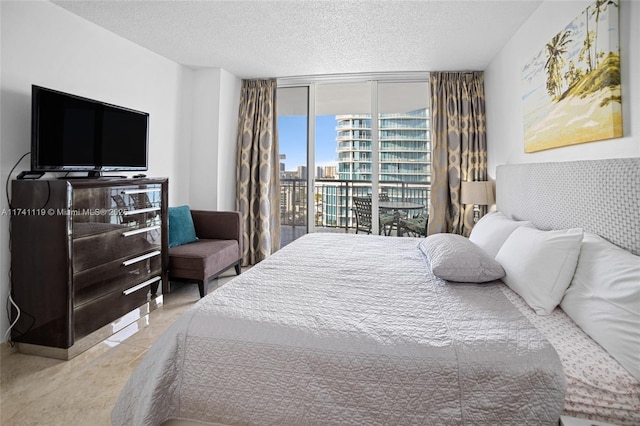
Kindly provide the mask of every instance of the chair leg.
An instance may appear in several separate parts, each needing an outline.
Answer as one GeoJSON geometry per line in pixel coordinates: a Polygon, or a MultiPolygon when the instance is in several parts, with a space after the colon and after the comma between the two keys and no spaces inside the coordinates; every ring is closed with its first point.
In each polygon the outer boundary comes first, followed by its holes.
{"type": "Polygon", "coordinates": [[[239,263],[235,265],[235,270],[237,275],[240,275],[241,273],[241,267],[240,263],[239,263]]]}
{"type": "Polygon", "coordinates": [[[207,294],[208,288],[208,282],[205,280],[201,281],[198,281],[198,286],[201,299],[202,298],[207,294]]]}

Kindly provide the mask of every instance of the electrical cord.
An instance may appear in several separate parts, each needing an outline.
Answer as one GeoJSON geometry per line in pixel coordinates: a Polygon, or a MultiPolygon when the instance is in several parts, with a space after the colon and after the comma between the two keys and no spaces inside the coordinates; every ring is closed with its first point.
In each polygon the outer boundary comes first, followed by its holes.
{"type": "MultiPolygon", "coordinates": [[[[29,331],[35,323],[35,318],[31,315],[21,310],[12,297],[12,270],[10,265],[9,268],[8,274],[9,278],[9,289],[6,306],[7,315],[10,322],[12,317],[11,306],[15,307],[16,313],[16,317],[10,324],[4,336],[4,340],[14,347],[14,343],[11,339],[11,331],[16,325],[23,313],[31,319],[32,321],[25,333],[18,331],[19,334],[22,335],[29,331]]],[[[11,198],[9,194],[9,183],[13,173],[16,168],[26,156],[30,154],[30,151],[21,156],[12,168],[7,176],[5,187],[5,193],[10,213],[13,209],[11,202],[11,198]]],[[[11,254],[11,220],[9,223],[9,251],[11,254]]],[[[50,187],[49,189],[49,194],[45,206],[48,202],[50,197],[50,187]]]]}
{"type": "Polygon", "coordinates": [[[5,192],[8,206],[10,210],[12,209],[11,202],[9,194],[9,184],[11,177],[11,176],[16,168],[24,158],[28,155],[30,155],[30,152],[26,152],[28,153],[23,154],[20,158],[15,164],[7,176],[7,178],[5,186],[5,192]]]}
{"type": "MultiPolygon", "coordinates": [[[[32,153],[28,152],[23,154],[13,167],[7,176],[5,187],[5,192],[8,206],[10,211],[13,209],[10,198],[9,191],[9,183],[11,179],[11,176],[16,168],[20,163],[26,156],[32,153]]],[[[47,181],[48,191],[48,195],[46,200],[43,204],[43,209],[47,205],[50,200],[51,192],[50,184],[47,181]]]]}
{"type": "MultiPolygon", "coordinates": [[[[16,315],[15,320],[11,323],[6,332],[4,336],[4,340],[8,342],[10,346],[14,347],[14,343],[12,340],[10,335],[11,331],[17,323],[21,315],[21,311],[18,305],[16,304],[11,295],[10,291],[7,300],[7,304],[6,308],[9,319],[11,318],[11,307],[12,304],[16,311],[16,315]]],[[[27,314],[27,315],[33,319],[32,326],[35,321],[32,316],[27,314]]],[[[32,327],[30,325],[29,329],[32,327]]],[[[23,333],[19,333],[22,335],[23,333]]]]}

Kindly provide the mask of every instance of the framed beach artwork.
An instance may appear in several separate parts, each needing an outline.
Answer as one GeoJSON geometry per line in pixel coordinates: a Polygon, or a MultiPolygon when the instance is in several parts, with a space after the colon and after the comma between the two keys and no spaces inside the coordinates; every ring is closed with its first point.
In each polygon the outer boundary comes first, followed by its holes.
{"type": "Polygon", "coordinates": [[[622,106],[620,82],[619,19],[619,0],[596,0],[562,30],[546,43],[542,50],[522,68],[524,127],[524,149],[526,153],[594,141],[622,137],[622,106]]]}

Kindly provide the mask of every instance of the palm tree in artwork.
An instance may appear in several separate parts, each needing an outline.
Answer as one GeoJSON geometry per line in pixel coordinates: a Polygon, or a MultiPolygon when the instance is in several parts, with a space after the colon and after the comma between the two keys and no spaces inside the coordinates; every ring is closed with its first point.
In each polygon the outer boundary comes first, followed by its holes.
{"type": "MultiPolygon", "coordinates": [[[[612,0],[596,0],[594,6],[594,10],[590,13],[595,16],[595,35],[593,43],[594,51],[597,49],[598,29],[599,27],[600,15],[605,12],[609,5],[614,5],[612,6],[618,7],[617,1],[612,0]]],[[[595,55],[595,68],[599,66],[598,54],[596,50],[595,55]]]]}
{"type": "Polygon", "coordinates": [[[586,56],[587,69],[587,73],[589,73],[593,70],[593,66],[591,48],[594,44],[595,37],[595,33],[589,30],[589,26],[590,6],[588,6],[583,13],[585,17],[586,34],[582,49],[579,54],[579,58],[582,62],[586,56]]]}
{"type": "Polygon", "coordinates": [[[555,99],[559,98],[562,93],[563,84],[562,71],[565,64],[563,55],[567,53],[568,45],[572,40],[570,39],[571,31],[564,31],[555,35],[550,42],[546,44],[547,60],[544,67],[547,74],[547,79],[546,86],[548,94],[555,99]]]}
{"type": "Polygon", "coordinates": [[[587,66],[587,73],[590,73],[594,68],[593,64],[591,48],[594,44],[595,36],[595,31],[587,31],[585,37],[584,41],[583,46],[579,53],[579,61],[585,61],[587,66]]]}

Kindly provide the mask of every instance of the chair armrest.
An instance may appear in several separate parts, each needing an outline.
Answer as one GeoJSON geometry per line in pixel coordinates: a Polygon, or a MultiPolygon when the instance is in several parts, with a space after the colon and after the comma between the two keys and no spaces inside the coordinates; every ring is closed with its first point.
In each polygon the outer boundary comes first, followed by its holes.
{"type": "Polygon", "coordinates": [[[242,254],[242,224],[240,212],[234,211],[219,211],[197,210],[191,210],[192,216],[197,237],[204,239],[210,239],[237,240],[239,244],[240,252],[242,254]]]}

